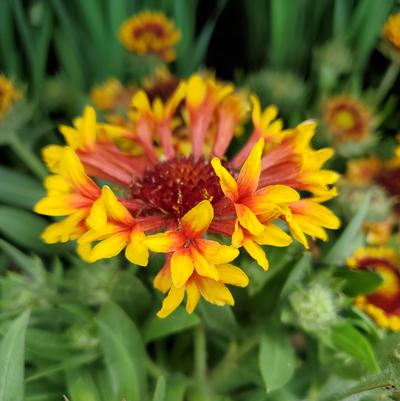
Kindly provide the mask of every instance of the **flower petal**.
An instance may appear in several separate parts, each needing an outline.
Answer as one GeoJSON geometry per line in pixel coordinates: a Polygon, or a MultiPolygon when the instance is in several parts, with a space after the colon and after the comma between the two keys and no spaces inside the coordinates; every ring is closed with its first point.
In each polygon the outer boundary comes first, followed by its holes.
{"type": "Polygon", "coordinates": [[[234,285],[240,287],[245,287],[249,284],[249,279],[247,275],[239,268],[233,265],[229,264],[225,264],[217,266],[221,282],[228,284],[234,285]]]}
{"type": "Polygon", "coordinates": [[[218,281],[219,277],[218,272],[213,263],[210,263],[193,245],[190,249],[195,269],[198,274],[202,276],[211,278],[218,281]]]}
{"type": "Polygon", "coordinates": [[[183,216],[181,220],[182,224],[182,230],[186,238],[197,238],[201,237],[208,228],[214,216],[214,212],[213,208],[211,204],[208,200],[203,200],[194,207],[183,216]]]}
{"type": "Polygon", "coordinates": [[[131,230],[129,241],[125,251],[125,256],[130,262],[140,266],[147,266],[149,257],[149,251],[147,247],[143,244],[143,240],[145,236],[143,232],[137,229],[131,230]]]}
{"type": "Polygon", "coordinates": [[[291,237],[280,228],[273,224],[269,224],[265,226],[263,233],[257,236],[253,236],[253,238],[258,244],[263,245],[270,245],[278,247],[284,247],[290,245],[292,241],[291,237]]]}
{"type": "Polygon", "coordinates": [[[252,258],[256,260],[259,265],[265,270],[268,270],[269,266],[269,262],[268,261],[265,253],[261,246],[252,240],[246,237],[243,241],[243,246],[252,258]]]}
{"type": "Polygon", "coordinates": [[[123,250],[127,243],[129,239],[127,233],[121,233],[112,236],[106,239],[101,241],[93,247],[89,260],[92,262],[94,262],[101,259],[113,257],[117,255],[123,250]]]}
{"type": "Polygon", "coordinates": [[[171,275],[173,284],[176,288],[180,288],[185,285],[188,280],[192,274],[194,270],[194,266],[191,253],[186,249],[181,249],[174,252],[171,258],[171,275]]]}
{"type": "Polygon", "coordinates": [[[214,157],[211,162],[213,168],[215,173],[218,177],[220,181],[220,185],[223,192],[231,201],[235,202],[238,197],[238,188],[237,184],[235,180],[232,176],[222,165],[220,160],[216,157],[214,157]]]}
{"type": "Polygon", "coordinates": [[[191,314],[194,311],[198,304],[200,299],[200,292],[194,280],[191,280],[187,283],[186,288],[186,293],[187,297],[186,308],[187,313],[191,314]]]}
{"type": "Polygon", "coordinates": [[[179,288],[171,287],[171,288],[168,294],[164,300],[163,299],[162,307],[159,312],[158,310],[157,316],[160,318],[164,318],[171,314],[182,302],[184,297],[185,292],[185,288],[179,288]]]}
{"type": "Polygon", "coordinates": [[[170,267],[170,262],[168,258],[166,262],[163,267],[158,273],[154,279],[153,284],[154,288],[158,289],[159,290],[163,293],[165,293],[171,288],[172,284],[171,272],[170,267]]]}
{"type": "Polygon", "coordinates": [[[209,302],[217,305],[222,306],[226,304],[230,305],[234,305],[234,300],[228,288],[221,282],[210,279],[208,278],[202,277],[197,280],[199,289],[202,296],[209,302]]]}
{"type": "Polygon", "coordinates": [[[152,235],[146,236],[142,243],[149,248],[152,252],[166,253],[173,252],[182,247],[185,241],[185,239],[181,234],[170,231],[163,233],[159,233],[152,235]]]}
{"type": "Polygon", "coordinates": [[[242,167],[238,177],[237,184],[239,193],[239,197],[245,196],[254,192],[257,188],[261,171],[261,158],[264,147],[264,139],[260,138],[254,146],[242,167]]]}
{"type": "Polygon", "coordinates": [[[259,221],[255,214],[246,206],[242,204],[235,204],[235,208],[237,215],[239,221],[241,225],[251,233],[255,235],[259,235],[263,232],[264,228],[263,224],[259,221]]]}
{"type": "Polygon", "coordinates": [[[224,245],[212,240],[201,239],[196,241],[199,250],[206,260],[211,263],[216,264],[221,264],[230,262],[236,258],[239,254],[239,250],[232,246],[224,245]]]}

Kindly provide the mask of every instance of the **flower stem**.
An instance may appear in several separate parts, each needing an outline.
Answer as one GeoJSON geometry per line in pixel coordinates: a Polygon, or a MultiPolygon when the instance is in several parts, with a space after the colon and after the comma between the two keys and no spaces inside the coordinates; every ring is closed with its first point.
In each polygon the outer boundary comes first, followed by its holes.
{"type": "Polygon", "coordinates": [[[376,95],[375,100],[377,105],[381,103],[382,101],[387,95],[389,91],[392,87],[399,73],[400,69],[400,65],[397,61],[392,61],[384,74],[379,86],[376,91],[376,95]]]}
{"type": "Polygon", "coordinates": [[[40,160],[26,145],[19,137],[16,133],[12,133],[8,139],[8,143],[11,148],[26,165],[38,178],[43,179],[46,174],[46,170],[43,164],[40,160]]]}
{"type": "Polygon", "coordinates": [[[242,345],[238,346],[236,342],[231,343],[226,354],[219,364],[214,368],[211,374],[211,381],[215,387],[216,386],[227,377],[235,366],[238,360],[244,355],[251,351],[254,347],[258,345],[259,341],[259,335],[255,335],[248,338],[242,345]]]}
{"type": "Polygon", "coordinates": [[[194,330],[194,376],[197,383],[201,385],[205,384],[206,380],[207,368],[207,359],[206,340],[205,329],[203,324],[199,324],[194,330]]]}

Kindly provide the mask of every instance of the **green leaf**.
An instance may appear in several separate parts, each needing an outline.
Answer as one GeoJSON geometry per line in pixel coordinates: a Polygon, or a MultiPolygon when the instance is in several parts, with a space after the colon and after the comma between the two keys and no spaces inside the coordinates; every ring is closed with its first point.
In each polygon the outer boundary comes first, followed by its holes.
{"type": "Polygon", "coordinates": [[[203,302],[199,307],[205,326],[209,329],[227,338],[231,338],[236,336],[239,331],[239,327],[234,314],[231,307],[226,305],[222,307],[203,302]]]}
{"type": "Polygon", "coordinates": [[[270,326],[267,333],[262,336],[260,344],[259,357],[259,367],[265,386],[267,394],[284,386],[291,378],[295,369],[295,353],[288,337],[286,333],[276,327],[270,326]]]}
{"type": "Polygon", "coordinates": [[[333,246],[329,250],[322,261],[325,263],[335,265],[342,265],[348,257],[352,254],[354,250],[360,243],[360,237],[362,237],[362,232],[361,227],[367,214],[370,202],[370,197],[366,197],[356,214],[347,226],[333,246]]]}
{"type": "Polygon", "coordinates": [[[303,281],[306,275],[310,273],[311,267],[311,255],[309,252],[305,252],[301,258],[294,266],[290,272],[280,294],[280,298],[283,299],[287,298],[290,293],[303,281]]]}
{"type": "Polygon", "coordinates": [[[32,251],[40,253],[53,253],[58,247],[52,247],[47,245],[41,241],[40,236],[42,232],[48,224],[46,220],[33,213],[10,207],[4,206],[0,206],[0,232],[6,237],[17,244],[32,251]]]}
{"type": "Polygon", "coordinates": [[[104,354],[107,370],[113,392],[113,395],[116,400],[123,399],[127,401],[140,401],[146,398],[145,363],[145,351],[141,336],[134,323],[118,305],[110,303],[103,306],[97,319],[100,337],[100,345],[104,354]]]}
{"type": "Polygon", "coordinates": [[[335,272],[335,276],[336,276],[344,280],[344,285],[342,289],[347,295],[353,296],[371,293],[378,287],[382,284],[383,280],[381,275],[375,272],[369,271],[356,271],[345,269],[341,269],[335,272]]]}
{"type": "Polygon", "coordinates": [[[199,324],[200,320],[198,316],[194,314],[188,314],[184,309],[180,307],[172,314],[165,319],[161,319],[156,316],[153,316],[146,325],[143,331],[143,336],[146,343],[151,342],[182,331],[186,330],[199,324]]]}
{"type": "Polygon", "coordinates": [[[44,195],[44,191],[40,183],[36,180],[27,175],[3,166],[0,166],[0,180],[1,184],[0,201],[13,206],[19,206],[27,209],[31,209],[37,200],[44,195]]]}
{"type": "Polygon", "coordinates": [[[331,329],[330,338],[333,346],[337,349],[342,351],[363,363],[368,370],[376,372],[380,370],[373,351],[371,345],[365,336],[349,324],[345,323],[335,326],[331,329]]]}
{"type": "Polygon", "coordinates": [[[33,277],[35,276],[35,272],[33,266],[33,258],[27,256],[22,252],[18,249],[4,240],[0,239],[0,249],[20,268],[25,271],[25,273],[33,277]]]}
{"type": "Polygon", "coordinates": [[[99,395],[94,381],[92,377],[87,370],[79,369],[74,369],[67,372],[67,385],[70,401],[99,401],[99,395]]]}
{"type": "Polygon", "coordinates": [[[1,342],[0,347],[0,400],[9,401],[24,401],[24,364],[25,338],[26,330],[29,320],[30,311],[26,311],[11,324],[1,342]]]}
{"type": "Polygon", "coordinates": [[[163,401],[165,400],[166,388],[166,382],[164,377],[162,375],[157,381],[157,382],[153,398],[153,401],[163,401]]]}

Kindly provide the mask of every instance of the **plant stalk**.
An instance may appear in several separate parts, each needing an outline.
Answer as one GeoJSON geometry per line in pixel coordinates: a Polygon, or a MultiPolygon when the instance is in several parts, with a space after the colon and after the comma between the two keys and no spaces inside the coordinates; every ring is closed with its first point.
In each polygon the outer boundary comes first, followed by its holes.
{"type": "Polygon", "coordinates": [[[379,86],[376,91],[376,95],[375,100],[377,105],[379,105],[387,95],[390,90],[393,86],[394,83],[397,78],[400,71],[400,63],[396,62],[397,61],[392,61],[388,68],[383,76],[379,86]]]}

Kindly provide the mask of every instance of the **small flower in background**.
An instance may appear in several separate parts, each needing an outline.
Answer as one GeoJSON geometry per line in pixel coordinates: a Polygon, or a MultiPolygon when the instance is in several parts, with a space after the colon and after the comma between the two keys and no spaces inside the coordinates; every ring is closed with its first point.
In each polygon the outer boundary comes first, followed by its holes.
{"type": "Polygon", "coordinates": [[[363,269],[372,271],[378,273],[383,280],[380,286],[371,293],[367,295],[357,296],[355,299],[355,305],[369,315],[380,327],[394,331],[400,331],[400,254],[393,248],[381,247],[358,248],[351,257],[347,261],[347,265],[352,269],[363,269]]]}
{"type": "Polygon", "coordinates": [[[339,174],[321,167],[333,154],[332,148],[314,150],[310,143],[316,128],[314,121],[307,121],[292,129],[283,130],[276,107],[271,106],[262,111],[258,99],[236,90],[233,85],[216,81],[212,76],[195,74],[181,81],[166,101],[156,96],[152,102],[142,88],[135,92],[129,109],[121,114],[122,123],[117,125],[97,123],[94,108],[86,107],[83,116],[74,120],[74,127],[60,126],[68,146],[50,145],[43,150],[44,161],[55,175],[46,179],[47,196],[36,204],[35,210],[40,214],[68,217],[49,226],[42,237],[47,242],[78,240],[80,256],[90,262],[113,257],[124,251],[127,259],[136,265],[147,266],[150,252],[166,253],[166,262],[154,281],[155,287],[167,294],[158,316],[165,317],[178,307],[186,296],[186,310],[191,314],[202,297],[216,305],[233,304],[234,300],[226,285],[247,286],[248,278],[241,269],[231,264],[242,246],[266,270],[269,262],[261,245],[288,246],[293,240],[277,223],[287,223],[286,230],[307,247],[306,235],[327,240],[325,228],[338,229],[340,220],[321,203],[336,195],[335,183],[339,174]],[[238,129],[244,127],[251,116],[253,127],[246,143],[231,160],[227,160],[226,153],[238,129]],[[96,180],[109,183],[101,188],[96,184],[96,180]],[[128,143],[141,150],[134,153],[128,143]],[[217,240],[206,239],[211,233],[217,240]]]}
{"type": "Polygon", "coordinates": [[[384,26],[384,30],[383,33],[384,39],[388,42],[395,48],[398,50],[400,49],[400,13],[389,16],[384,26]]]}
{"type": "Polygon", "coordinates": [[[153,102],[156,98],[160,98],[164,103],[171,97],[175,90],[178,86],[180,82],[179,78],[171,73],[166,66],[162,65],[158,66],[150,76],[145,78],[142,83],[142,88],[151,102],[153,102]]]}
{"type": "Polygon", "coordinates": [[[180,39],[180,33],[177,29],[173,21],[167,18],[164,14],[158,12],[144,11],[133,16],[122,24],[119,31],[119,39],[126,49],[141,56],[149,54],[153,54],[158,56],[163,60],[167,62],[173,61],[175,57],[174,47],[180,39]]]}
{"type": "Polygon", "coordinates": [[[350,142],[356,142],[356,147],[355,151],[360,151],[360,145],[369,145],[372,138],[372,135],[376,124],[371,110],[358,99],[353,98],[349,96],[338,96],[329,99],[325,104],[324,115],[324,121],[334,144],[339,147],[344,146],[350,142]]]}
{"type": "Polygon", "coordinates": [[[367,158],[349,160],[347,163],[346,179],[348,180],[351,185],[358,187],[368,185],[375,179],[382,170],[384,166],[383,162],[375,156],[371,156],[367,158]]]}
{"type": "Polygon", "coordinates": [[[366,222],[364,225],[364,229],[366,233],[366,240],[368,244],[373,245],[383,245],[389,242],[392,234],[393,228],[395,225],[395,220],[393,216],[388,216],[390,217],[382,221],[376,222],[366,222]]]}
{"type": "Polygon", "coordinates": [[[119,108],[126,109],[129,105],[132,96],[134,92],[134,87],[124,87],[119,80],[115,78],[111,78],[103,83],[92,88],[90,95],[91,100],[93,104],[98,110],[106,112],[115,111],[119,108]]]}
{"type": "Polygon", "coordinates": [[[0,120],[3,119],[10,107],[14,102],[18,100],[22,97],[22,93],[14,87],[13,83],[9,80],[2,74],[0,74],[0,120]]]}

